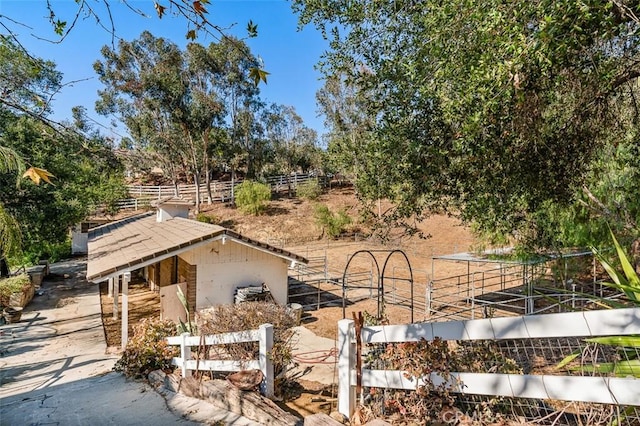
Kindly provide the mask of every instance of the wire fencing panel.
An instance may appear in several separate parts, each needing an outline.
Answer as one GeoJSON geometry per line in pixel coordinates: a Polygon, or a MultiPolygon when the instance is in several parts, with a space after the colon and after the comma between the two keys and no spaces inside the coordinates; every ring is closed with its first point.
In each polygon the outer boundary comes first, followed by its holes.
{"type": "Polygon", "coordinates": [[[466,421],[526,420],[548,425],[613,424],[637,425],[640,420],[640,378],[640,348],[636,345],[625,345],[625,336],[630,336],[629,342],[640,333],[640,307],[615,310],[582,312],[462,321],[383,326],[367,326],[362,329],[361,394],[355,394],[356,365],[353,320],[342,320],[339,325],[340,371],[340,412],[348,416],[354,415],[356,399],[366,408],[359,411],[386,418],[402,417],[454,424],[466,421]],[[609,336],[622,336],[617,344],[609,344],[609,336]]]}

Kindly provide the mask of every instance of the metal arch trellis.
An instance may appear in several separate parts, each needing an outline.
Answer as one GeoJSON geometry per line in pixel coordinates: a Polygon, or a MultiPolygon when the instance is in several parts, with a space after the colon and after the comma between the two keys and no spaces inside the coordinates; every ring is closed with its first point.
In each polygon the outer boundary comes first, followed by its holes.
{"type": "Polygon", "coordinates": [[[409,277],[408,281],[410,285],[410,299],[411,321],[412,323],[414,320],[414,291],[413,270],[407,255],[401,249],[385,250],[370,250],[364,249],[356,251],[353,255],[351,255],[344,269],[342,280],[342,302],[343,318],[346,318],[346,292],[348,287],[346,283],[347,272],[352,260],[360,254],[365,253],[369,255],[373,261],[376,267],[378,288],[377,301],[377,312],[379,318],[382,314],[382,304],[384,296],[384,281],[386,268],[391,257],[396,253],[402,254],[407,264],[409,272],[409,277]],[[388,253],[381,272],[379,264],[373,253],[388,253]]]}

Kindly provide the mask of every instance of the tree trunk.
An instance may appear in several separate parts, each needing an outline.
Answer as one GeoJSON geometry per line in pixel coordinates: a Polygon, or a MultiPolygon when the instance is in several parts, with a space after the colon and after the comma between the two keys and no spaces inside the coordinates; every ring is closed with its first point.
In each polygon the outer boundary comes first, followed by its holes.
{"type": "Polygon", "coordinates": [[[212,196],[211,183],[211,179],[209,166],[207,161],[207,163],[205,166],[205,179],[207,195],[207,202],[209,206],[210,204],[211,206],[213,197],[212,196]]]}
{"type": "Polygon", "coordinates": [[[194,176],[195,190],[195,202],[196,204],[195,209],[195,213],[196,215],[200,213],[200,203],[201,199],[200,188],[200,177],[198,171],[195,171],[193,175],[194,176]]]}
{"type": "Polygon", "coordinates": [[[180,196],[178,183],[177,178],[176,180],[174,176],[174,178],[172,178],[172,182],[174,189],[174,194],[177,198],[178,197],[180,196]]]}
{"type": "Polygon", "coordinates": [[[235,204],[235,192],[234,194],[235,188],[235,168],[233,165],[231,168],[231,204],[235,204]]]}
{"type": "Polygon", "coordinates": [[[10,273],[6,259],[4,257],[0,257],[0,278],[8,277],[10,273]]]}

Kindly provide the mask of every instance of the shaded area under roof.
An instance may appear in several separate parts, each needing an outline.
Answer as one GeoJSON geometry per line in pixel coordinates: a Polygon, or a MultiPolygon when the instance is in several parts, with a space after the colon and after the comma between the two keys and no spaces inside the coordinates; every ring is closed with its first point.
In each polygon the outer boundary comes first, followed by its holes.
{"type": "Polygon", "coordinates": [[[302,263],[308,263],[307,259],[282,249],[246,237],[225,228],[188,219],[178,218],[157,222],[155,212],[150,212],[107,224],[90,230],[88,245],[87,281],[101,281],[116,274],[133,270],[178,254],[205,243],[224,237],[259,249],[268,251],[281,258],[302,263]]]}

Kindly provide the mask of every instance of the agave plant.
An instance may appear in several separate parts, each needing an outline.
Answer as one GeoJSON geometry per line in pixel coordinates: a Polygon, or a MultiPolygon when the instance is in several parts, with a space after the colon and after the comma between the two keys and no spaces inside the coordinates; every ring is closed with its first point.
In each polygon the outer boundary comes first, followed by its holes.
{"type": "Polygon", "coordinates": [[[622,268],[622,273],[613,267],[602,254],[595,248],[592,249],[593,253],[611,278],[613,282],[605,284],[615,289],[622,291],[635,306],[640,306],[640,278],[628,258],[625,252],[615,237],[615,235],[610,230],[618,258],[622,268]]]}
{"type": "MultiPolygon", "coordinates": [[[[638,355],[640,351],[640,336],[607,336],[585,339],[587,343],[607,346],[616,348],[619,360],[612,362],[599,363],[594,365],[567,366],[581,355],[581,351],[575,352],[562,360],[556,367],[560,369],[566,367],[571,370],[580,370],[584,372],[606,374],[622,377],[632,376],[640,379],[640,359],[638,355]]],[[[629,301],[634,305],[640,307],[640,278],[629,260],[626,254],[613,233],[610,231],[622,271],[615,268],[596,248],[592,248],[594,255],[606,271],[612,281],[604,284],[624,293],[629,301]]],[[[624,304],[607,300],[602,300],[602,305],[609,308],[626,306],[624,304]]]]}

